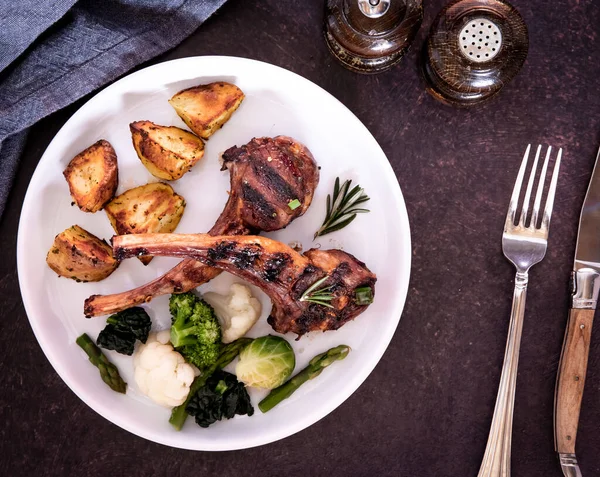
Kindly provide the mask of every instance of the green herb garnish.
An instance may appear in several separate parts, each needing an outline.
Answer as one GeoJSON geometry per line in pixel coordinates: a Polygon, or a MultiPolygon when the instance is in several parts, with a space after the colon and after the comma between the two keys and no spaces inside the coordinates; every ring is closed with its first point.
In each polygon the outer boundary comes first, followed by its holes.
{"type": "Polygon", "coordinates": [[[359,305],[367,305],[373,303],[373,296],[371,287],[363,287],[355,289],[355,302],[359,305]]]}
{"type": "Polygon", "coordinates": [[[358,213],[366,213],[370,210],[362,208],[357,208],[358,205],[369,200],[369,197],[365,194],[363,189],[358,185],[350,190],[351,180],[346,180],[340,188],[340,179],[337,176],[334,187],[333,197],[328,194],[327,199],[326,216],[322,226],[314,235],[314,239],[320,236],[342,229],[353,221],[358,213]]]}
{"type": "Polygon", "coordinates": [[[298,199],[293,199],[295,200],[291,200],[288,204],[288,207],[292,210],[294,210],[299,207],[300,207],[301,203],[298,199]]]}
{"type": "Polygon", "coordinates": [[[306,301],[322,305],[330,308],[334,308],[329,302],[333,300],[333,295],[330,290],[332,287],[330,286],[319,289],[317,288],[324,283],[329,277],[325,276],[314,283],[303,293],[299,300],[302,301],[306,301]]]}

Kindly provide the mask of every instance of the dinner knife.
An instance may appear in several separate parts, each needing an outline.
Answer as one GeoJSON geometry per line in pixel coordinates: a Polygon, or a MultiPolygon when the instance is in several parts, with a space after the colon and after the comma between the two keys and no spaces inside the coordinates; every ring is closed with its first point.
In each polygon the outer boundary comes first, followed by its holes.
{"type": "Polygon", "coordinates": [[[563,474],[567,477],[581,476],[575,453],[575,444],[587,367],[592,326],[600,288],[600,149],[599,151],[581,213],[572,279],[573,287],[572,302],[560,360],[555,393],[554,425],[555,433],[555,449],[558,454],[563,474]]]}

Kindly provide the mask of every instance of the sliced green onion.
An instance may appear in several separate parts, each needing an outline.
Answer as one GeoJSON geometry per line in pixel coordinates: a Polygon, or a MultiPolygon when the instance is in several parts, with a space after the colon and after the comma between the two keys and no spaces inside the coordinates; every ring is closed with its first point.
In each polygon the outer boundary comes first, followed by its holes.
{"type": "Polygon", "coordinates": [[[373,303],[373,295],[371,287],[362,287],[355,290],[355,302],[359,305],[367,305],[373,303]]]}
{"type": "Polygon", "coordinates": [[[228,387],[224,380],[220,380],[217,385],[215,389],[215,391],[219,393],[219,394],[223,394],[228,388],[228,387]]]}
{"type": "Polygon", "coordinates": [[[297,208],[301,206],[301,202],[297,199],[293,199],[295,200],[291,200],[288,204],[288,206],[291,210],[295,210],[297,208]]]}

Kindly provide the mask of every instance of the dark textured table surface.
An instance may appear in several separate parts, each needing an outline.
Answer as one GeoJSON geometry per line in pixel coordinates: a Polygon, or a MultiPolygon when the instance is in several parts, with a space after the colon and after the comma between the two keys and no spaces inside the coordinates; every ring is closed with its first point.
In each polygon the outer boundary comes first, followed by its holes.
{"type": "MultiPolygon", "coordinates": [[[[514,268],[502,257],[500,238],[510,192],[525,144],[543,142],[565,149],[547,257],[532,270],[520,359],[514,418],[512,466],[514,476],[549,477],[561,475],[553,449],[553,391],[569,301],[568,284],[580,209],[600,138],[600,4],[594,0],[513,0],[529,26],[530,51],[522,71],[493,102],[468,110],[457,110],[438,103],[426,93],[419,72],[418,55],[432,20],[446,0],[426,1],[424,22],[409,54],[393,70],[370,78],[345,71],[330,55],[321,36],[323,0],[231,0],[186,42],[156,61],[195,55],[234,55],[266,61],[297,72],[332,93],[360,118],[383,147],[396,173],[408,207],[413,245],[413,264],[409,294],[400,324],[387,352],[368,380],[340,407],[312,427],[282,441],[254,449],[224,453],[198,453],[169,448],[140,439],[104,420],[76,397],[53,371],[32,334],[20,299],[16,267],[16,234],[21,205],[33,170],[51,139],[83,101],[40,122],[34,127],[1,226],[0,296],[3,318],[0,322],[0,475],[101,475],[220,475],[326,475],[475,476],[483,454],[497,390],[508,325],[514,268]]],[[[577,445],[583,476],[600,476],[600,329],[594,333],[577,445]]]]}

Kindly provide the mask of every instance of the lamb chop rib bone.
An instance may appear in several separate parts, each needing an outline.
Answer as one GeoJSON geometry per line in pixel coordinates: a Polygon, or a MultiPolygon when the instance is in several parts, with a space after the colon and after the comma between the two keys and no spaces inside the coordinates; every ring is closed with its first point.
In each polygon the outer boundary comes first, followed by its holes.
{"type": "MultiPolygon", "coordinates": [[[[306,211],[310,205],[319,179],[318,169],[312,154],[305,146],[286,136],[278,136],[274,138],[255,138],[242,147],[232,147],[223,153],[223,170],[228,169],[230,173],[230,194],[224,210],[208,234],[213,235],[244,235],[277,230],[283,228],[306,211]],[[288,205],[292,199],[298,199],[301,205],[292,211],[288,205]]],[[[221,271],[192,259],[187,258],[165,274],[140,287],[120,293],[108,295],[93,295],[85,300],[84,313],[88,317],[110,314],[150,301],[155,296],[172,293],[180,293],[193,289],[217,276],[221,271]]]]}
{"type": "Polygon", "coordinates": [[[286,245],[266,237],[254,236],[212,236],[205,234],[140,234],[113,237],[113,247],[115,255],[119,260],[131,257],[149,255],[181,257],[189,257],[212,267],[219,268],[250,282],[262,289],[272,299],[273,305],[268,321],[275,331],[280,333],[295,332],[299,337],[310,331],[321,330],[335,330],[365,310],[369,306],[356,304],[355,293],[357,288],[370,287],[374,296],[375,275],[361,262],[353,256],[340,250],[310,249],[302,255],[286,245]],[[300,299],[303,294],[312,284],[325,277],[322,287],[328,287],[333,296],[330,307],[300,299]]]}

